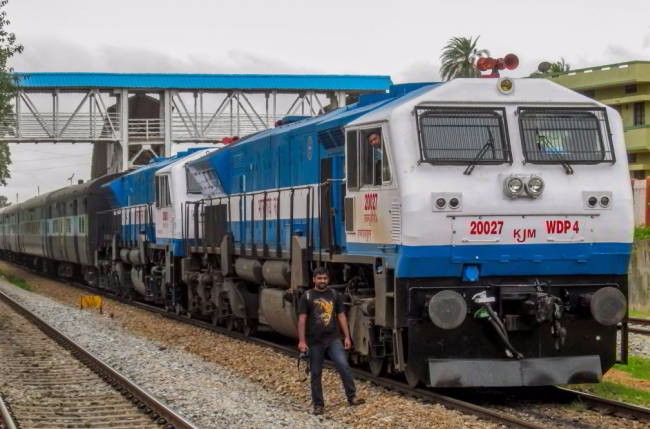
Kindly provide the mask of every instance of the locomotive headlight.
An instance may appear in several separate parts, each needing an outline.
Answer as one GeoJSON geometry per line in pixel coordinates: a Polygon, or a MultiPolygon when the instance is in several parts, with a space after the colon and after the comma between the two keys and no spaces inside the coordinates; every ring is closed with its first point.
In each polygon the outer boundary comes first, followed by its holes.
{"type": "Polygon", "coordinates": [[[601,324],[607,326],[613,326],[622,321],[627,309],[627,302],[623,293],[618,289],[614,287],[603,287],[590,296],[589,304],[591,313],[595,320],[601,324]]]}
{"type": "Polygon", "coordinates": [[[434,325],[442,329],[448,330],[457,328],[462,324],[466,317],[467,313],[467,305],[464,298],[457,292],[450,290],[444,290],[434,295],[429,302],[428,307],[429,316],[434,325]]]}
{"type": "Polygon", "coordinates": [[[541,195],[544,189],[544,183],[541,177],[536,176],[532,176],[528,181],[526,185],[526,190],[529,195],[533,198],[537,198],[541,195]]]}
{"type": "Polygon", "coordinates": [[[514,176],[510,176],[505,180],[505,184],[504,189],[506,196],[513,198],[520,196],[524,190],[524,183],[522,179],[518,177],[514,176]]]}

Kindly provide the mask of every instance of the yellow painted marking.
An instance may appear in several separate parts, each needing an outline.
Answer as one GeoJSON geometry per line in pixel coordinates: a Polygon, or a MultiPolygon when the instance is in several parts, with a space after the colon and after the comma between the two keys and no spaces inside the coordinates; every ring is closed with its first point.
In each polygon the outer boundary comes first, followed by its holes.
{"type": "Polygon", "coordinates": [[[80,296],[79,303],[80,309],[88,308],[89,309],[98,308],[101,314],[103,311],[103,304],[102,297],[98,296],[80,296]]]}

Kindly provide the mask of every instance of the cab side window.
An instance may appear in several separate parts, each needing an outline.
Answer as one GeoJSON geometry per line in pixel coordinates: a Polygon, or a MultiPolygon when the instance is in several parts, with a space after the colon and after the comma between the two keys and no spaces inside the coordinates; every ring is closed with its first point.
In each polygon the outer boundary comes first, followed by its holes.
{"type": "Polygon", "coordinates": [[[171,207],[171,201],[169,185],[169,175],[162,175],[156,177],[156,207],[160,208],[171,207]]]}
{"type": "Polygon", "coordinates": [[[365,130],[351,131],[347,132],[347,150],[346,154],[347,162],[347,180],[349,189],[357,189],[364,186],[379,186],[392,181],[392,177],[385,144],[382,134],[381,128],[374,128],[365,130]]]}

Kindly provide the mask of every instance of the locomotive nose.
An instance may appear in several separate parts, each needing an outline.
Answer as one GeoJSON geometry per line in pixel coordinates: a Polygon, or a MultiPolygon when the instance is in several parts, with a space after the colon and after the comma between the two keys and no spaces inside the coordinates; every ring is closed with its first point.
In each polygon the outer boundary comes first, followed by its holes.
{"type": "Polygon", "coordinates": [[[604,287],[595,292],[590,298],[589,303],[591,313],[595,320],[601,324],[607,326],[612,326],[617,324],[622,321],[627,309],[627,304],[625,296],[619,289],[612,287],[604,287]]]}

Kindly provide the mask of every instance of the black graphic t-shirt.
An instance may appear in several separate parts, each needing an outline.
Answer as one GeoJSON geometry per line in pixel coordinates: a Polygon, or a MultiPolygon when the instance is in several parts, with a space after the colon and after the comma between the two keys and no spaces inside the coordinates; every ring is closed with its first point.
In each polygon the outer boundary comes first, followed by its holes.
{"type": "Polygon", "coordinates": [[[341,295],[330,289],[321,292],[313,288],[304,293],[299,301],[298,310],[298,314],[307,314],[307,340],[308,344],[327,344],[333,340],[341,337],[337,315],[344,312],[341,295]]]}

